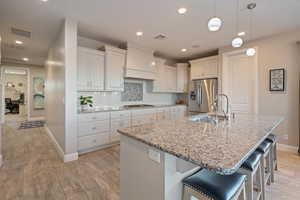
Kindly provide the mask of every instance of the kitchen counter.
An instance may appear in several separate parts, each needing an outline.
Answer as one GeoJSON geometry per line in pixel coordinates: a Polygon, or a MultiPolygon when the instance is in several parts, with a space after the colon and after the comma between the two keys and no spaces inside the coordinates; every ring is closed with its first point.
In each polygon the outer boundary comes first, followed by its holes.
{"type": "Polygon", "coordinates": [[[83,111],[81,110],[78,111],[79,114],[89,113],[106,112],[120,111],[131,110],[149,109],[153,109],[165,107],[182,106],[187,106],[184,104],[174,104],[170,105],[157,105],[141,107],[131,107],[117,106],[113,107],[115,106],[102,107],[94,109],[86,110],[83,111]]]}
{"type": "Polygon", "coordinates": [[[224,121],[217,124],[191,121],[188,117],[175,120],[167,120],[159,122],[118,130],[119,133],[126,136],[162,151],[170,154],[201,167],[223,174],[230,174],[235,172],[248,157],[271,132],[283,121],[283,117],[273,116],[248,115],[238,114],[235,118],[229,121],[224,121]]]}

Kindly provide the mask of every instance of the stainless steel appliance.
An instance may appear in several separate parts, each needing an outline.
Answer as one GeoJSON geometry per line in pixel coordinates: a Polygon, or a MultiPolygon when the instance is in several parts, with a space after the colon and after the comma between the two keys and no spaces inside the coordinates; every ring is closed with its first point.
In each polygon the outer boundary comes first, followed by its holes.
{"type": "Polygon", "coordinates": [[[213,112],[217,107],[218,84],[218,82],[217,78],[209,78],[211,79],[207,79],[193,80],[190,88],[189,97],[188,110],[190,114],[197,113],[202,113],[213,112]]]}

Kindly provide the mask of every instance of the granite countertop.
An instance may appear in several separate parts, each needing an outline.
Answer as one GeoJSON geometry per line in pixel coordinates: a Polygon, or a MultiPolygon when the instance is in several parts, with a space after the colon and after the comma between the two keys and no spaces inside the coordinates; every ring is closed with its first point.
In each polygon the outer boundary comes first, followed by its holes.
{"type": "Polygon", "coordinates": [[[80,109],[78,112],[79,114],[84,113],[91,113],[104,112],[121,111],[131,110],[148,109],[152,109],[165,107],[180,106],[187,106],[184,104],[173,104],[169,105],[157,105],[141,107],[131,107],[117,106],[114,107],[114,106],[101,107],[94,109],[82,111],[80,109]]]}
{"type": "Polygon", "coordinates": [[[241,165],[270,133],[283,121],[283,117],[238,114],[235,118],[229,121],[224,121],[217,124],[191,121],[188,117],[175,120],[168,120],[117,130],[122,134],[142,142],[163,151],[207,169],[214,171],[221,174],[231,174],[238,170],[241,165]]]}

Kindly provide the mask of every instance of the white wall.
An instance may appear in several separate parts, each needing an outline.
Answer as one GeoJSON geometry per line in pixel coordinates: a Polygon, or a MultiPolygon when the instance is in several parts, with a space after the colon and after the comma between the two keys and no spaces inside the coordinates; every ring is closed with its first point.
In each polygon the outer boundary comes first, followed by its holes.
{"type": "Polygon", "coordinates": [[[49,51],[48,60],[46,66],[47,71],[46,94],[46,117],[47,125],[64,154],[64,158],[66,162],[66,155],[71,155],[72,158],[67,157],[67,161],[74,159],[77,159],[77,105],[77,92],[76,88],[77,72],[77,23],[69,19],[66,19],[63,24],[61,31],[49,51]]]}
{"type": "MultiPolygon", "coordinates": [[[[252,47],[258,47],[259,89],[259,114],[272,115],[280,115],[285,117],[286,121],[282,124],[278,130],[278,134],[280,135],[280,143],[298,147],[299,141],[299,77],[300,61],[299,50],[297,47],[296,42],[300,40],[300,30],[289,33],[286,33],[251,42],[244,45],[243,48],[252,47]],[[287,91],[283,93],[269,93],[269,69],[274,67],[285,67],[287,75],[287,91]]],[[[233,47],[225,47],[220,49],[220,55],[225,52],[233,51],[233,47]]]]}
{"type": "Polygon", "coordinates": [[[45,90],[46,96],[46,100],[45,104],[46,108],[46,120],[47,126],[52,133],[57,142],[60,146],[64,152],[65,146],[65,105],[64,107],[65,89],[65,27],[63,26],[60,32],[53,45],[49,51],[48,58],[46,65],[46,85],[45,90]]]}

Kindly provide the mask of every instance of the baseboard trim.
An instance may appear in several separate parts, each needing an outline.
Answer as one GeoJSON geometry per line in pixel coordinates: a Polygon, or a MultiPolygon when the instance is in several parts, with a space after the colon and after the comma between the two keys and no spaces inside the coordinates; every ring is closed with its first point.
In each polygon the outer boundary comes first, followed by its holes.
{"type": "Polygon", "coordinates": [[[2,167],[3,162],[3,158],[1,154],[0,156],[0,167],[2,167]]]}
{"type": "Polygon", "coordinates": [[[78,152],[73,153],[65,154],[63,150],[56,140],[51,131],[49,128],[50,127],[45,126],[45,129],[47,133],[51,139],[55,146],[58,153],[60,157],[63,161],[64,162],[68,162],[78,160],[78,152]]]}
{"type": "Polygon", "coordinates": [[[45,119],[45,117],[29,117],[28,120],[31,121],[44,121],[45,119]]]}
{"type": "Polygon", "coordinates": [[[298,147],[284,144],[278,144],[277,149],[278,147],[278,150],[289,152],[296,153],[298,153],[298,147]]]}

